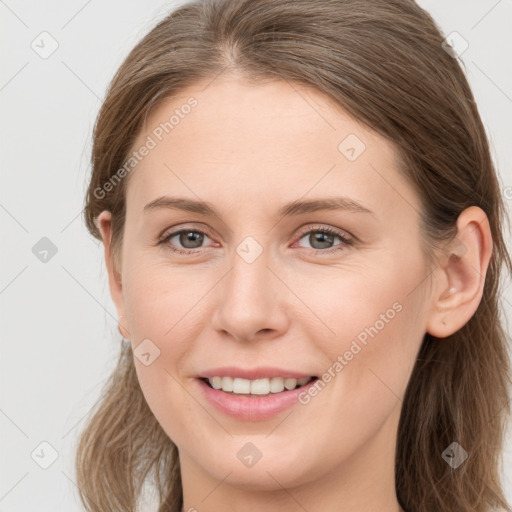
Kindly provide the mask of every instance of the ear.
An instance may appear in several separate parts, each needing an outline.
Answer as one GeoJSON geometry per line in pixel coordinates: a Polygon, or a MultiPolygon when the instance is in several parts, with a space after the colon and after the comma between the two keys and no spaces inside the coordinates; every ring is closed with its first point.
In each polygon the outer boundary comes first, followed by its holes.
{"type": "Polygon", "coordinates": [[[446,254],[440,260],[434,292],[431,298],[431,307],[428,318],[427,327],[427,332],[438,338],[444,338],[459,330],[469,321],[476,311],[481,301],[487,271],[492,252],[492,239],[487,216],[481,208],[472,206],[463,211],[459,216],[457,222],[457,234],[449,246],[446,254]]]}
{"type": "Polygon", "coordinates": [[[120,269],[117,269],[114,261],[111,243],[112,235],[111,216],[111,212],[104,210],[98,217],[96,221],[98,227],[101,233],[104,246],[104,253],[106,266],[109,278],[109,285],[111,296],[116,308],[118,316],[118,327],[121,334],[125,339],[130,340],[130,333],[127,326],[122,289],[122,285],[120,269]]]}

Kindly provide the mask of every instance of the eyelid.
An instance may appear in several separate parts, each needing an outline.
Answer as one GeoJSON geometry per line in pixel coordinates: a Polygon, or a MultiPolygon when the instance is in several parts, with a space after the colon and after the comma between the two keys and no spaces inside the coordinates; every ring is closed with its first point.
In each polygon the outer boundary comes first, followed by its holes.
{"type": "MultiPolygon", "coordinates": [[[[310,232],[310,231],[333,230],[338,236],[342,236],[357,241],[357,238],[353,235],[345,230],[323,224],[306,224],[306,227],[302,227],[298,228],[298,234],[295,236],[301,237],[310,232]]],[[[197,231],[203,232],[212,238],[212,232],[208,227],[204,227],[202,224],[186,223],[185,227],[181,227],[179,224],[170,228],[166,228],[158,237],[158,241],[166,237],[171,234],[175,234],[180,231],[184,230],[197,231]]]]}
{"type": "Polygon", "coordinates": [[[205,226],[201,224],[189,223],[184,223],[183,227],[179,224],[175,226],[166,229],[157,237],[159,241],[166,238],[170,235],[174,235],[182,231],[195,231],[202,232],[207,235],[211,238],[212,236],[212,230],[205,226]]]}
{"type": "Polygon", "coordinates": [[[355,237],[343,229],[323,224],[312,224],[314,225],[308,224],[304,229],[300,228],[297,237],[301,238],[305,235],[313,231],[320,231],[329,232],[336,235],[346,239],[350,239],[355,241],[355,237]]]}

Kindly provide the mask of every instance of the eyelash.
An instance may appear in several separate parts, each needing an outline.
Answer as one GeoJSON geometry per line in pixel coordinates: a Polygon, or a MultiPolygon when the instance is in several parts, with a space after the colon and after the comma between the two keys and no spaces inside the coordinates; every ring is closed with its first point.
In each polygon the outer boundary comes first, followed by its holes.
{"type": "MultiPolygon", "coordinates": [[[[324,227],[320,228],[314,228],[300,233],[297,240],[301,239],[306,235],[317,232],[336,236],[343,242],[329,249],[322,250],[320,249],[308,249],[314,253],[321,254],[330,253],[344,250],[354,244],[354,240],[347,237],[337,230],[329,227],[324,227]]],[[[167,234],[160,238],[158,245],[168,243],[173,237],[182,233],[191,233],[189,232],[205,235],[211,238],[208,233],[202,230],[193,228],[189,228],[187,229],[181,229],[167,234]]],[[[173,247],[169,244],[168,247],[173,252],[186,255],[190,255],[206,248],[190,249],[185,250],[173,247]]]]}

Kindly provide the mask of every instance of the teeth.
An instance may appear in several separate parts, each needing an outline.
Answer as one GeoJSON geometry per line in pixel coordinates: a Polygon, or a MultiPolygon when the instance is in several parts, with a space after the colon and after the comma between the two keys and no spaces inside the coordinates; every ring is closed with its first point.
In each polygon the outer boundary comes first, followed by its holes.
{"type": "Polygon", "coordinates": [[[223,377],[221,381],[221,389],[231,392],[233,391],[233,379],[229,377],[223,377]]]}
{"type": "Polygon", "coordinates": [[[284,385],[286,389],[290,390],[295,389],[295,388],[297,384],[297,379],[291,378],[284,380],[284,385]]]}
{"type": "Polygon", "coordinates": [[[276,393],[284,391],[284,379],[280,377],[276,377],[271,379],[270,380],[269,387],[269,391],[272,393],[276,393]]]}
{"type": "Polygon", "coordinates": [[[223,391],[230,392],[237,394],[266,395],[270,393],[278,393],[287,390],[291,390],[304,385],[309,382],[313,378],[307,377],[301,379],[276,377],[251,380],[240,378],[214,376],[208,379],[211,386],[215,389],[222,389],[223,391]]]}
{"type": "MultiPolygon", "coordinates": [[[[238,378],[234,378],[232,382],[232,389],[233,393],[242,394],[247,394],[251,392],[251,381],[250,381],[246,379],[238,378]]],[[[223,380],[227,378],[225,377],[224,376],[223,380]]]]}
{"type": "Polygon", "coordinates": [[[221,389],[222,385],[222,378],[217,376],[216,376],[208,380],[210,384],[214,389],[221,389]]]}
{"type": "Polygon", "coordinates": [[[247,381],[250,382],[250,392],[251,394],[260,395],[265,395],[269,393],[270,391],[270,383],[269,379],[255,379],[257,380],[247,381]]]}

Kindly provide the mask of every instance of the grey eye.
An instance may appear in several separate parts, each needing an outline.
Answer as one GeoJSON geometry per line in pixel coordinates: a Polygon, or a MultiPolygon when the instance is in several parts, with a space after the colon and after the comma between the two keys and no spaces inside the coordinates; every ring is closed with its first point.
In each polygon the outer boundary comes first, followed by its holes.
{"type": "Polygon", "coordinates": [[[204,239],[205,235],[201,233],[193,231],[183,231],[175,235],[179,237],[179,242],[184,248],[189,249],[195,249],[200,247],[204,239]]]}
{"type": "Polygon", "coordinates": [[[344,243],[349,244],[349,240],[337,233],[334,233],[329,230],[323,229],[310,230],[310,231],[303,234],[300,240],[307,238],[309,244],[311,248],[315,250],[330,249],[344,243]],[[337,237],[341,242],[341,244],[335,244],[334,242],[337,237]]]}
{"type": "Polygon", "coordinates": [[[313,232],[306,236],[308,237],[308,241],[314,249],[321,249],[330,248],[334,242],[335,235],[319,232],[313,232]]]}

